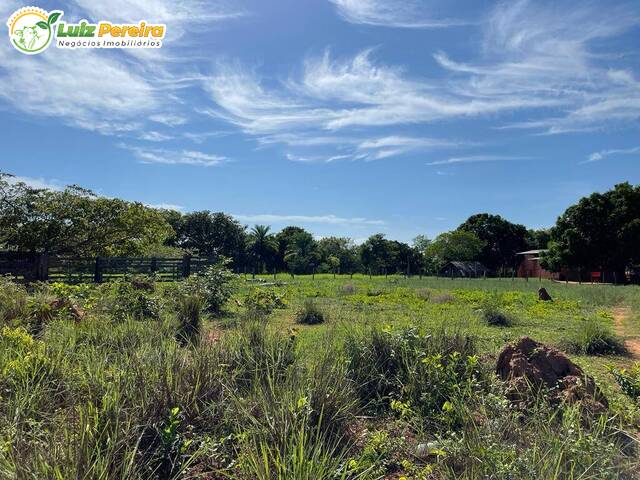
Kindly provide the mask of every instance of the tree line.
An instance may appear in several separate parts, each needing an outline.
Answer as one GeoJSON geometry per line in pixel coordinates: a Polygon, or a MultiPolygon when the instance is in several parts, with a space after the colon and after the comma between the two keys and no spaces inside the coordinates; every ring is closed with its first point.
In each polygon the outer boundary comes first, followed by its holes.
{"type": "Polygon", "coordinates": [[[420,235],[411,244],[389,239],[380,233],[372,235],[360,245],[346,237],[327,237],[318,239],[301,227],[289,226],[277,232],[265,225],[245,226],[229,215],[221,212],[199,211],[187,213],[153,208],[141,203],[103,197],[78,186],[70,186],[61,191],[33,188],[6,174],[0,174],[0,249],[85,257],[104,256],[174,256],[186,254],[210,257],[227,257],[236,271],[254,273],[290,272],[294,274],[305,274],[313,272],[391,274],[396,273],[435,274],[449,261],[479,261],[495,272],[507,272],[516,267],[516,253],[528,249],[549,249],[542,262],[550,270],[563,267],[623,269],[640,261],[637,247],[640,243],[640,188],[624,183],[603,194],[593,194],[568,209],[550,230],[534,230],[488,213],[472,215],[456,229],[431,239],[420,235]]]}

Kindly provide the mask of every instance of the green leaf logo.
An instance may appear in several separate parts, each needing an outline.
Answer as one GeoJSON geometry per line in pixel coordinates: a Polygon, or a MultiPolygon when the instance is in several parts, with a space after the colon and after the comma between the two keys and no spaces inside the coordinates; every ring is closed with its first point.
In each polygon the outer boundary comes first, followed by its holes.
{"type": "Polygon", "coordinates": [[[53,12],[49,15],[47,23],[50,25],[53,25],[59,18],[62,14],[62,12],[56,11],[54,12],[53,12]]]}
{"type": "Polygon", "coordinates": [[[43,29],[47,30],[49,27],[49,26],[46,22],[42,21],[40,21],[36,23],[37,26],[43,29]]]}

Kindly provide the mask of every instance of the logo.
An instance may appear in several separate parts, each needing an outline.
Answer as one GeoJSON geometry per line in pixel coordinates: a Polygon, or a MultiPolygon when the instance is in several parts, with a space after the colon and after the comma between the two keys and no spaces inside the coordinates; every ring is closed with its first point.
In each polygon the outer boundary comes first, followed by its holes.
{"type": "Polygon", "coordinates": [[[25,7],[18,10],[12,15],[7,23],[11,43],[20,52],[28,55],[32,55],[40,53],[48,48],[54,37],[53,26],[62,14],[62,11],[56,11],[48,12],[40,8],[34,7],[25,7]]]}
{"type": "Polygon", "coordinates": [[[119,24],[103,20],[97,23],[92,23],[84,19],[77,23],[70,23],[59,21],[64,11],[56,10],[49,12],[37,7],[25,7],[14,12],[7,23],[10,41],[15,48],[22,53],[32,55],[40,53],[47,49],[55,39],[56,48],[74,49],[79,48],[161,48],[167,25],[149,23],[143,20],[135,24],[119,24]]]}

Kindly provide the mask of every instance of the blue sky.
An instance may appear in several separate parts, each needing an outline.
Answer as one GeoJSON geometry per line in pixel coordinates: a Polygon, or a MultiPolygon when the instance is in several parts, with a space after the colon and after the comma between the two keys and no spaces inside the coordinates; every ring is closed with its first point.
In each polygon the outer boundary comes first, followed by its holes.
{"type": "MultiPolygon", "coordinates": [[[[52,47],[38,56],[24,56],[9,46],[5,24],[0,45],[0,168],[36,185],[61,186],[75,183],[104,194],[188,211],[204,209],[229,212],[246,224],[263,223],[278,229],[290,224],[302,225],[319,236],[344,235],[360,240],[377,231],[406,242],[419,234],[434,235],[456,227],[472,213],[491,212],[531,227],[551,226],[561,211],[587,193],[605,190],[622,181],[640,183],[640,2],[590,2],[411,0],[241,0],[222,2],[193,0],[78,0],[34,3],[47,10],[62,9],[66,20],[166,22],[168,32],[161,50],[63,50],[52,47]]],[[[4,19],[23,4],[4,0],[0,12],[4,19]]]]}

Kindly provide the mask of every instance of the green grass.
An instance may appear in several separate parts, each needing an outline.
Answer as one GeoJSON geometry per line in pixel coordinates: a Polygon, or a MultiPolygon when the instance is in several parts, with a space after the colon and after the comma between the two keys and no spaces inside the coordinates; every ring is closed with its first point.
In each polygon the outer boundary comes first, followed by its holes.
{"type": "MultiPolygon", "coordinates": [[[[518,478],[589,479],[638,477],[638,456],[632,439],[640,424],[637,401],[624,393],[637,378],[612,375],[633,363],[629,357],[590,346],[615,340],[611,308],[627,304],[638,318],[640,304],[639,288],[543,283],[555,301],[537,301],[538,281],[483,279],[477,280],[319,275],[291,278],[280,274],[275,285],[272,277],[265,277],[266,286],[242,281],[220,315],[202,315],[198,299],[181,296],[173,284],[157,285],[154,291],[131,291],[119,284],[95,287],[54,285],[34,296],[11,284],[0,284],[0,322],[0,478],[255,479],[376,479],[394,475],[417,480],[455,478],[518,478]],[[577,345],[569,356],[593,376],[610,401],[610,413],[594,417],[568,405],[553,409],[540,397],[525,413],[507,401],[503,384],[494,376],[495,355],[505,343],[524,334],[557,347],[577,345]],[[86,309],[87,317],[78,322],[64,311],[48,316],[42,298],[64,298],[86,309]],[[308,325],[296,321],[310,299],[325,321],[308,325]],[[512,320],[498,327],[485,319],[490,308],[512,320]]],[[[637,323],[629,322],[627,334],[640,334],[637,323]]]]}

